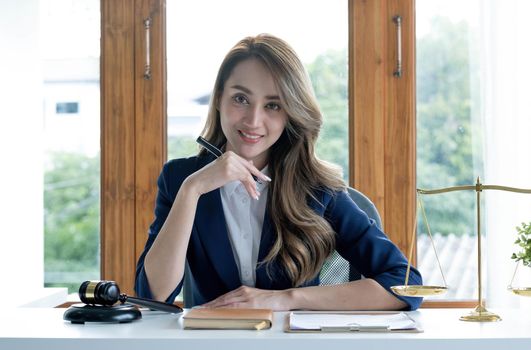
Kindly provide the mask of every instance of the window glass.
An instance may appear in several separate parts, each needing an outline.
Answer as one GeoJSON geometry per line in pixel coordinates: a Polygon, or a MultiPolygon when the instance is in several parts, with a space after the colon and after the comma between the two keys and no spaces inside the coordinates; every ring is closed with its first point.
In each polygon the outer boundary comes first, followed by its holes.
{"type": "MultiPolygon", "coordinates": [[[[531,57],[531,47],[528,42],[531,34],[527,16],[531,8],[531,3],[525,0],[461,1],[416,1],[417,58],[417,186],[428,189],[474,184],[479,177],[481,184],[531,189],[529,152],[531,148],[529,106],[531,72],[527,68],[531,57]]],[[[516,243],[518,227],[530,222],[531,195],[487,188],[479,192],[481,199],[479,229],[481,233],[482,293],[489,307],[524,307],[529,301],[510,293],[506,286],[529,287],[531,280],[527,271],[515,273],[516,263],[512,256],[525,250],[516,243]]],[[[423,197],[436,246],[450,291],[439,298],[452,299],[477,299],[479,295],[478,286],[478,234],[476,190],[467,190],[423,197]]],[[[433,250],[419,214],[418,263],[427,284],[441,284],[441,280],[433,250]]]]}
{"type": "Polygon", "coordinates": [[[58,102],[56,105],[56,113],[59,114],[77,114],[79,111],[79,103],[75,102],[58,102]]]}
{"type": "Polygon", "coordinates": [[[318,156],[341,166],[346,180],[348,173],[348,113],[347,90],[348,2],[344,0],[322,1],[313,0],[304,2],[275,0],[264,2],[238,0],[220,1],[203,0],[188,2],[168,0],[167,5],[168,108],[168,158],[189,157],[199,152],[195,141],[204,125],[211,93],[218,68],[224,56],[234,44],[244,37],[261,33],[269,33],[284,39],[294,48],[309,71],[324,117],[324,126],[317,147],[318,156]]]}
{"type": "Polygon", "coordinates": [[[100,2],[96,0],[71,1],[67,0],[40,0],[40,61],[42,69],[42,89],[43,147],[44,159],[44,281],[46,286],[67,286],[70,293],[76,292],[82,280],[99,279],[100,273],[100,130],[100,82],[99,68],[100,46],[100,2]]]}
{"type": "MultiPolygon", "coordinates": [[[[432,189],[474,184],[477,177],[483,177],[481,129],[474,119],[473,104],[478,92],[477,67],[478,49],[474,37],[477,33],[477,15],[474,2],[421,0],[416,2],[417,100],[417,188],[432,189]]],[[[446,281],[450,288],[449,292],[437,298],[452,299],[477,299],[477,268],[475,191],[459,191],[421,197],[425,207],[428,220],[446,281]]],[[[425,285],[442,285],[443,281],[423,217],[419,210],[418,219],[418,266],[423,274],[425,285]]]]}

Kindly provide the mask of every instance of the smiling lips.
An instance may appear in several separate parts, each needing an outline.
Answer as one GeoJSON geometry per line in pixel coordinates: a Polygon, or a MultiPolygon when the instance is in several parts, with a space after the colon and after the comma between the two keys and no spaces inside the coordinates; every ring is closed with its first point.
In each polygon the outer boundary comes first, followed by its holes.
{"type": "Polygon", "coordinates": [[[244,142],[249,143],[255,143],[259,142],[260,138],[264,137],[263,136],[258,134],[252,133],[243,132],[242,130],[238,130],[240,137],[244,142]]]}

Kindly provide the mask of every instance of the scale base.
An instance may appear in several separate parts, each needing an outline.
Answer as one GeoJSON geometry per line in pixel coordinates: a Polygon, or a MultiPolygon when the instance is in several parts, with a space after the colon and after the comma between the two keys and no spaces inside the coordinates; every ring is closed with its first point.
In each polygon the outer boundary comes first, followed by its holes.
{"type": "Polygon", "coordinates": [[[87,322],[125,323],[130,322],[142,318],[141,312],[131,304],[125,304],[113,306],[99,306],[80,304],[74,304],[66,310],[63,316],[64,320],[69,321],[75,324],[83,324],[87,322]]]}
{"type": "Polygon", "coordinates": [[[487,309],[480,305],[476,307],[474,311],[472,311],[467,315],[461,316],[460,319],[461,321],[478,322],[495,322],[500,321],[502,320],[500,316],[487,310],[487,309]]]}

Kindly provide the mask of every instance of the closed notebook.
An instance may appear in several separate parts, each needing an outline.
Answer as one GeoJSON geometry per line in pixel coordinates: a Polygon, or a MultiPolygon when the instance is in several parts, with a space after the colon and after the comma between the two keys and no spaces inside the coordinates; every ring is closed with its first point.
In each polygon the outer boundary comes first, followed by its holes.
{"type": "Polygon", "coordinates": [[[188,311],[183,317],[183,324],[185,329],[243,329],[258,330],[271,328],[273,316],[272,309],[253,309],[231,308],[196,308],[188,311]]]}

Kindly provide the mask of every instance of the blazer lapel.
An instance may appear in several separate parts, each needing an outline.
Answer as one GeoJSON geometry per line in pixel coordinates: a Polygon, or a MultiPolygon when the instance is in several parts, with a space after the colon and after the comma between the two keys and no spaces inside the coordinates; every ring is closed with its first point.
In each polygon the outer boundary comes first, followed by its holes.
{"type": "Polygon", "coordinates": [[[228,291],[238,288],[241,284],[239,273],[234,257],[228,235],[223,209],[221,202],[220,190],[216,189],[201,196],[198,202],[196,214],[195,223],[199,237],[206,252],[205,256],[210,257],[210,262],[213,266],[222,280],[224,281],[228,291]]]}

